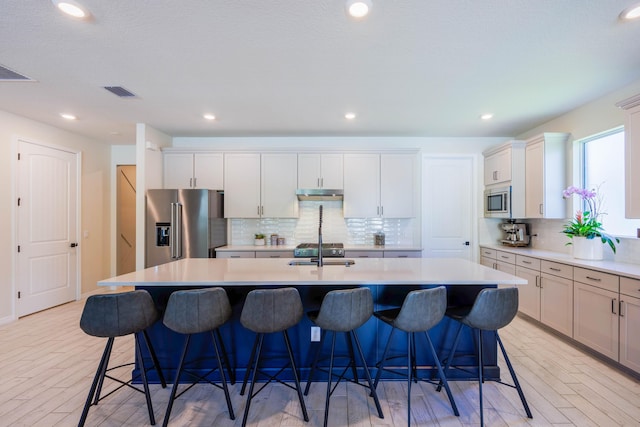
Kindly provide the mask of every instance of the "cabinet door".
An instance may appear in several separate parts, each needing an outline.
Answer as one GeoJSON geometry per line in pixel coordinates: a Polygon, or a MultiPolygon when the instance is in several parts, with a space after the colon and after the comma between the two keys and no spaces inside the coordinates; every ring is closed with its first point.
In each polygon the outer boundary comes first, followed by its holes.
{"type": "Polygon", "coordinates": [[[497,265],[496,260],[485,256],[481,256],[480,259],[480,264],[489,268],[496,269],[497,267],[497,265]]]}
{"type": "Polygon", "coordinates": [[[610,291],[578,282],[574,282],[574,339],[612,359],[618,360],[618,293],[610,291]]]}
{"type": "Polygon", "coordinates": [[[422,251],[415,251],[411,250],[407,251],[389,251],[385,250],[383,254],[384,259],[385,258],[420,258],[422,255],[422,251]]]}
{"type": "Polygon", "coordinates": [[[343,209],[345,218],[363,218],[380,216],[380,158],[379,154],[344,154],[344,194],[343,209]]]}
{"type": "Polygon", "coordinates": [[[253,251],[216,251],[216,257],[219,258],[223,259],[230,258],[255,258],[255,254],[257,254],[253,251]]]}
{"type": "Polygon", "coordinates": [[[543,194],[544,168],[544,144],[542,141],[537,143],[527,145],[525,150],[526,154],[525,159],[525,216],[528,218],[544,218],[543,194]]]}
{"type": "Polygon", "coordinates": [[[222,153],[195,153],[193,163],[194,176],[193,187],[214,190],[224,190],[224,162],[222,153]]]}
{"type": "Polygon", "coordinates": [[[619,316],[620,324],[620,350],[619,359],[620,363],[640,373],[640,339],[637,338],[640,336],[640,299],[623,295],[621,295],[620,311],[619,316]]]}
{"type": "Polygon", "coordinates": [[[252,153],[230,153],[224,155],[224,187],[225,191],[224,210],[224,216],[227,218],[259,218],[261,209],[260,196],[260,154],[252,153]]]}
{"type": "Polygon", "coordinates": [[[298,188],[305,189],[311,189],[320,188],[321,184],[320,182],[321,176],[321,158],[320,154],[309,154],[306,153],[302,154],[298,154],[298,188]]]}
{"type": "Polygon", "coordinates": [[[507,148],[485,158],[484,167],[485,167],[484,174],[484,185],[490,185],[512,180],[511,179],[511,148],[507,148]]]}
{"type": "Polygon", "coordinates": [[[343,154],[321,154],[321,187],[328,189],[343,189],[344,185],[344,181],[343,176],[344,172],[344,163],[343,154]]]}
{"type": "Polygon", "coordinates": [[[539,285],[540,275],[539,271],[517,266],[516,269],[516,276],[528,280],[528,284],[524,285],[518,286],[519,294],[519,311],[537,320],[540,320],[540,290],[539,285]]]}
{"type": "Polygon", "coordinates": [[[298,218],[298,202],[296,194],[297,182],[297,155],[292,153],[276,153],[272,154],[262,154],[261,165],[261,216],[272,218],[298,218]]]}
{"type": "Polygon", "coordinates": [[[193,188],[193,154],[189,153],[165,153],[163,157],[163,174],[164,188],[169,189],[186,189],[193,188]]]}
{"type": "Polygon", "coordinates": [[[571,280],[542,273],[540,277],[540,321],[558,331],[570,337],[573,335],[573,281],[571,280]]]}
{"type": "Polygon", "coordinates": [[[414,190],[415,168],[415,156],[410,154],[381,154],[380,159],[380,216],[391,218],[411,218],[415,216],[413,201],[415,197],[414,190]]]}

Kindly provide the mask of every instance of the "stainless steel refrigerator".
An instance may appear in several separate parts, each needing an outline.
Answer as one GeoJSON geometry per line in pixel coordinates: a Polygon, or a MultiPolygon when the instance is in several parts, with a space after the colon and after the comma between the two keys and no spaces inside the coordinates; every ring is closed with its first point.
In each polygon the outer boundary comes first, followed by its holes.
{"type": "Polygon", "coordinates": [[[159,189],[157,190],[148,190],[146,196],[146,234],[145,267],[150,267],[184,258],[207,258],[215,256],[215,248],[226,245],[227,239],[227,221],[224,217],[223,195],[219,192],[205,189],[159,189]]]}

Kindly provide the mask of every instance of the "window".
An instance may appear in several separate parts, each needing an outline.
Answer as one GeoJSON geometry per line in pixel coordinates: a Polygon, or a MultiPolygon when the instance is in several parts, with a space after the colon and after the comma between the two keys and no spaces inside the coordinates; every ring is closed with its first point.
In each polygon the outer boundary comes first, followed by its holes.
{"type": "Polygon", "coordinates": [[[601,211],[607,213],[601,217],[604,230],[609,234],[620,236],[636,236],[636,229],[640,227],[640,219],[625,219],[625,206],[624,129],[620,127],[579,141],[582,146],[583,170],[583,188],[598,188],[598,194],[602,196],[602,204],[601,211]]]}

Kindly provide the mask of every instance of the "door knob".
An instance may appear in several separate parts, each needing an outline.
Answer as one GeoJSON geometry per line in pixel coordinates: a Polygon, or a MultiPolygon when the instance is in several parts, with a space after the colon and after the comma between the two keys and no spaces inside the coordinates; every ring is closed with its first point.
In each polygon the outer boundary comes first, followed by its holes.
{"type": "Polygon", "coordinates": [[[78,246],[78,243],[71,243],[70,246],[72,248],[74,248],[78,246]]]}

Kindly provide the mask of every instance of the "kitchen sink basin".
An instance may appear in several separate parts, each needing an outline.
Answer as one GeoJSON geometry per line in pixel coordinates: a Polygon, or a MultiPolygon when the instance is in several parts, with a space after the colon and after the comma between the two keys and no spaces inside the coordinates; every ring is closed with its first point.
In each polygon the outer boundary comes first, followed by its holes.
{"type": "MultiPolygon", "coordinates": [[[[323,260],[323,266],[350,266],[355,264],[355,261],[350,259],[343,259],[339,260],[334,259],[330,260],[323,260]]],[[[317,266],[317,261],[309,260],[293,260],[289,262],[289,265],[296,266],[317,266]]]]}

